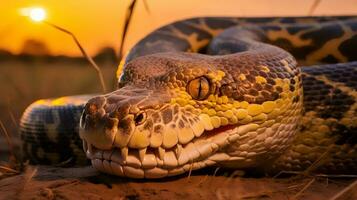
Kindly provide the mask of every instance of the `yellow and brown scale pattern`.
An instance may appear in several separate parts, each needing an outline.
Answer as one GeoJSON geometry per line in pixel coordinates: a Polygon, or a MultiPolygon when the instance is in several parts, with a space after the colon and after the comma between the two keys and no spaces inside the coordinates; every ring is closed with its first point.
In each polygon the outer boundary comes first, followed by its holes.
{"type": "Polygon", "coordinates": [[[42,99],[35,102],[26,109],[21,119],[20,126],[21,138],[23,141],[22,149],[24,158],[29,159],[32,163],[41,164],[46,164],[71,165],[75,164],[80,165],[84,165],[89,163],[86,159],[82,149],[82,142],[78,136],[79,119],[84,107],[85,102],[93,96],[89,95],[84,95],[82,96],[61,97],[54,99],[42,99]]]}
{"type": "Polygon", "coordinates": [[[301,123],[301,129],[290,149],[278,159],[275,165],[276,168],[281,168],[283,165],[286,170],[317,170],[321,172],[337,173],[341,171],[345,173],[354,173],[357,162],[357,94],[357,61],[349,63],[319,66],[314,66],[303,68],[304,108],[304,114],[301,123]]]}

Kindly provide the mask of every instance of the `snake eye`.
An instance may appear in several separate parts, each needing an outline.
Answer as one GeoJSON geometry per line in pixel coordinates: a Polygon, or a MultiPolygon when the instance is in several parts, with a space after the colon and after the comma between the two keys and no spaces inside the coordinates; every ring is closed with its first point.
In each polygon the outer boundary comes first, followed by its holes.
{"type": "Polygon", "coordinates": [[[200,100],[207,98],[210,92],[210,84],[209,80],[205,77],[200,77],[195,79],[194,79],[189,82],[187,88],[188,93],[192,96],[193,99],[200,100]]]}
{"type": "Polygon", "coordinates": [[[143,124],[141,123],[145,122],[146,118],[146,114],[145,112],[141,112],[137,114],[136,113],[134,120],[135,120],[135,124],[138,125],[143,124]]]}

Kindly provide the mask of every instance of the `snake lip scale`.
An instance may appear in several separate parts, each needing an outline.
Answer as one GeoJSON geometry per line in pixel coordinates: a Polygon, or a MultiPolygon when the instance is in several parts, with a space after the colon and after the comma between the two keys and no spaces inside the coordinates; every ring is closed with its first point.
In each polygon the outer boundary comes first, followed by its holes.
{"type": "Polygon", "coordinates": [[[177,175],[189,170],[192,170],[215,164],[215,161],[222,160],[225,154],[219,154],[212,156],[210,154],[217,152],[220,148],[224,148],[229,142],[237,139],[231,131],[226,131],[226,132],[209,138],[199,139],[193,139],[189,144],[180,146],[182,145],[179,144],[167,150],[148,147],[140,150],[138,149],[113,148],[112,150],[99,150],[92,145],[84,141],[84,150],[89,158],[92,160],[92,164],[98,167],[108,168],[113,174],[121,176],[131,176],[135,178],[144,178],[144,174],[146,178],[156,178],[177,175]],[[133,171],[139,171],[141,172],[131,173],[133,171]],[[114,170],[111,168],[117,168],[114,170]]]}

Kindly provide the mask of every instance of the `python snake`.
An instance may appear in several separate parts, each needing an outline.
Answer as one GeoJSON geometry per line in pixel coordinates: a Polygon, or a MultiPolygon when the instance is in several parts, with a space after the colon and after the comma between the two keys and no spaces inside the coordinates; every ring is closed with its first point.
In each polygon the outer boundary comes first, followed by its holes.
{"type": "Polygon", "coordinates": [[[356,174],[357,166],[357,55],[357,17],[352,16],[332,17],[241,18],[206,17],[183,20],[164,26],[148,35],[132,48],[126,59],[125,65],[118,68],[119,81],[117,90],[108,94],[58,98],[37,101],[27,108],[22,117],[20,125],[24,155],[34,163],[51,164],[72,164],[87,163],[86,157],[90,159],[93,166],[100,171],[115,175],[136,178],[158,178],[176,175],[208,166],[220,166],[239,169],[255,169],[270,172],[307,170],[328,173],[356,174]]]}

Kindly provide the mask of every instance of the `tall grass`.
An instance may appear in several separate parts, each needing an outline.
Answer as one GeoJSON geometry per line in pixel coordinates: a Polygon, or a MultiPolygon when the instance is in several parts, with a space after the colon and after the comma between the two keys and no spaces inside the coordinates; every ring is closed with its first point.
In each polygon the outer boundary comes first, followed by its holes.
{"type": "MultiPolygon", "coordinates": [[[[135,10],[138,0],[132,0],[128,7],[126,12],[126,16],[124,20],[124,25],[121,37],[121,39],[119,47],[119,54],[118,52],[119,60],[125,59],[124,58],[124,54],[123,50],[125,43],[125,42],[129,28],[135,10]]],[[[145,6],[145,10],[150,13],[149,7],[146,1],[147,0],[143,0],[144,6],[145,6]]]]}
{"type": "Polygon", "coordinates": [[[92,57],[88,55],[86,51],[81,44],[75,35],[70,31],[47,21],[44,21],[44,23],[45,23],[60,31],[65,33],[71,36],[82,54],[84,58],[86,58],[89,62],[94,68],[98,75],[102,88],[102,92],[105,93],[107,89],[105,84],[104,79],[102,72],[100,68],[92,58],[92,57]]]}
{"type": "Polygon", "coordinates": [[[309,9],[307,14],[309,15],[313,15],[315,11],[322,1],[323,0],[314,0],[310,8],[311,9],[309,9]]]}

